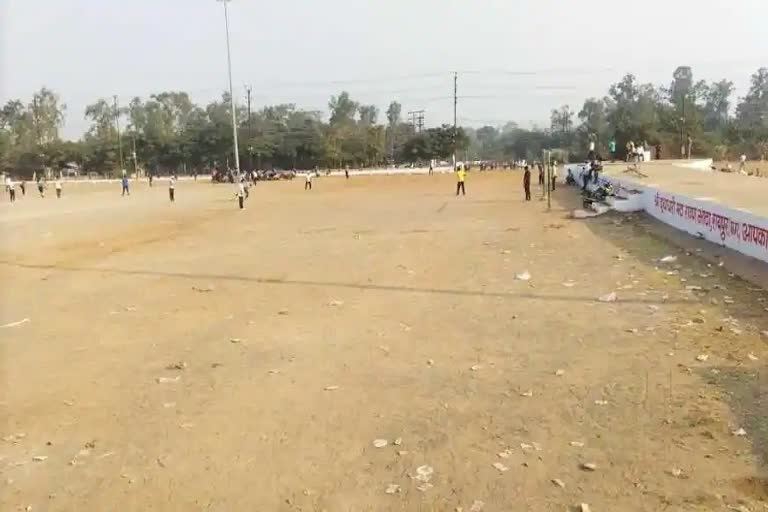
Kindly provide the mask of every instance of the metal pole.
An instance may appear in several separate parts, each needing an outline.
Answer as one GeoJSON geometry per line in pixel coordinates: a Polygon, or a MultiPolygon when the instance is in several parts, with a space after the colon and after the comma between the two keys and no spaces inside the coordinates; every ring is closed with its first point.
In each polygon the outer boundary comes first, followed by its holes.
{"type": "Polygon", "coordinates": [[[453,141],[453,158],[452,156],[453,164],[453,169],[455,172],[456,166],[456,147],[457,139],[456,141],[457,131],[457,81],[458,73],[454,71],[454,104],[453,141]]]}
{"type": "Polygon", "coordinates": [[[546,151],[547,173],[547,202],[548,210],[551,210],[551,192],[552,176],[553,172],[551,157],[551,151],[546,151]]]}
{"type": "Polygon", "coordinates": [[[251,93],[252,89],[251,86],[246,86],[247,96],[248,120],[248,162],[249,164],[248,171],[253,171],[252,150],[252,134],[251,111],[251,93]]]}
{"type": "Polygon", "coordinates": [[[135,133],[132,139],[132,147],[133,145],[132,153],[134,165],[134,170],[137,180],[139,176],[137,161],[136,140],[135,133]]]}
{"type": "Polygon", "coordinates": [[[124,169],[124,164],[122,146],[120,127],[119,116],[119,111],[118,98],[116,94],[113,97],[114,102],[115,114],[115,118],[116,128],[118,141],[119,157],[120,167],[121,173],[124,169]]]}
{"type": "Polygon", "coordinates": [[[218,0],[223,3],[224,7],[225,26],[226,32],[227,54],[228,70],[229,88],[231,105],[232,117],[234,152],[235,166],[236,176],[239,184],[240,176],[240,168],[238,143],[237,124],[237,119],[234,94],[233,91],[231,55],[229,29],[228,12],[227,5],[230,0],[218,0]]]}

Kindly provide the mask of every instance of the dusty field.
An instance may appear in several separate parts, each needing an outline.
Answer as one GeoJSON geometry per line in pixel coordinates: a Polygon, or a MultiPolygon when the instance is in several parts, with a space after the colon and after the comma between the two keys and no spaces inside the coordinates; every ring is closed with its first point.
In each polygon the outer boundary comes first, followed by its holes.
{"type": "Polygon", "coordinates": [[[765,369],[768,353],[759,331],[768,329],[766,292],[727,274],[728,270],[648,233],[647,219],[615,216],[582,221],[566,220],[565,211],[579,202],[571,190],[559,189],[550,214],[542,202],[523,203],[517,173],[470,173],[466,198],[453,197],[453,176],[322,178],[305,194],[302,180],[257,185],[243,212],[236,209],[228,186],[180,183],[176,205],[168,205],[165,187],[134,187],[133,197],[120,199],[117,186],[68,186],[63,199],[28,197],[14,205],[0,203],[1,326],[27,318],[29,322],[0,330],[0,510],[65,511],[75,510],[346,511],[416,510],[561,511],[585,502],[595,511],[768,510],[768,437],[765,369]],[[599,302],[596,298],[615,291],[617,302],[599,302]],[[675,264],[654,262],[667,254],[679,257],[675,264]],[[523,270],[532,274],[529,282],[514,279],[523,270]],[[383,449],[372,446],[377,438],[389,441],[383,449]]]}

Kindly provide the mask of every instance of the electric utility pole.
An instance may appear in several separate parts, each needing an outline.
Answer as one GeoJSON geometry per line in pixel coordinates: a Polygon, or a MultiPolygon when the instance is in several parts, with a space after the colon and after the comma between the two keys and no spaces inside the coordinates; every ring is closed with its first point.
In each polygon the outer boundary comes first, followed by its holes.
{"type": "Polygon", "coordinates": [[[251,108],[251,98],[252,88],[250,85],[246,85],[247,98],[248,120],[248,158],[249,156],[248,169],[249,171],[253,171],[252,152],[253,154],[252,137],[251,108]]]}
{"type": "Polygon", "coordinates": [[[453,158],[452,156],[453,164],[453,170],[457,169],[456,168],[456,156],[457,134],[457,99],[458,101],[457,92],[457,87],[458,73],[454,71],[454,106],[453,139],[453,158]]]}
{"type": "Polygon", "coordinates": [[[121,135],[120,128],[120,119],[119,121],[120,113],[117,94],[113,96],[114,104],[115,116],[115,120],[117,135],[118,142],[119,160],[121,172],[124,170],[124,163],[123,156],[121,135]]]}
{"type": "Polygon", "coordinates": [[[235,98],[233,92],[231,54],[229,28],[228,3],[231,0],[217,0],[223,4],[224,12],[226,36],[227,56],[228,77],[232,119],[233,137],[233,148],[236,178],[237,183],[240,179],[240,169],[239,152],[237,126],[237,119],[235,98]]]}

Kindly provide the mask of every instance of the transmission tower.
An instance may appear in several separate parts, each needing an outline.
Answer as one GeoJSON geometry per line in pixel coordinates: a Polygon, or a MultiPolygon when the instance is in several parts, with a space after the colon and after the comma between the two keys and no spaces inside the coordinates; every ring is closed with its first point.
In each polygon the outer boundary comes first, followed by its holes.
{"type": "Polygon", "coordinates": [[[421,133],[424,128],[425,110],[418,110],[416,111],[409,111],[408,114],[410,116],[410,120],[409,124],[412,126],[415,133],[421,133]]]}

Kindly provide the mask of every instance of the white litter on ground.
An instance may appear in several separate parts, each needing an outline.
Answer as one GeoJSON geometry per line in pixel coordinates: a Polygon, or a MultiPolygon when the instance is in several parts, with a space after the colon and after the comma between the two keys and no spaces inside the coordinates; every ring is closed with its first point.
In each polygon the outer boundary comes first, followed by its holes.
{"type": "Polygon", "coordinates": [[[515,274],[515,278],[516,280],[527,281],[531,279],[531,274],[527,271],[526,271],[519,273],[515,274]]]}
{"type": "Polygon", "coordinates": [[[0,328],[9,328],[16,327],[22,325],[31,321],[28,317],[23,319],[15,322],[13,322],[0,326],[0,328]]]}

